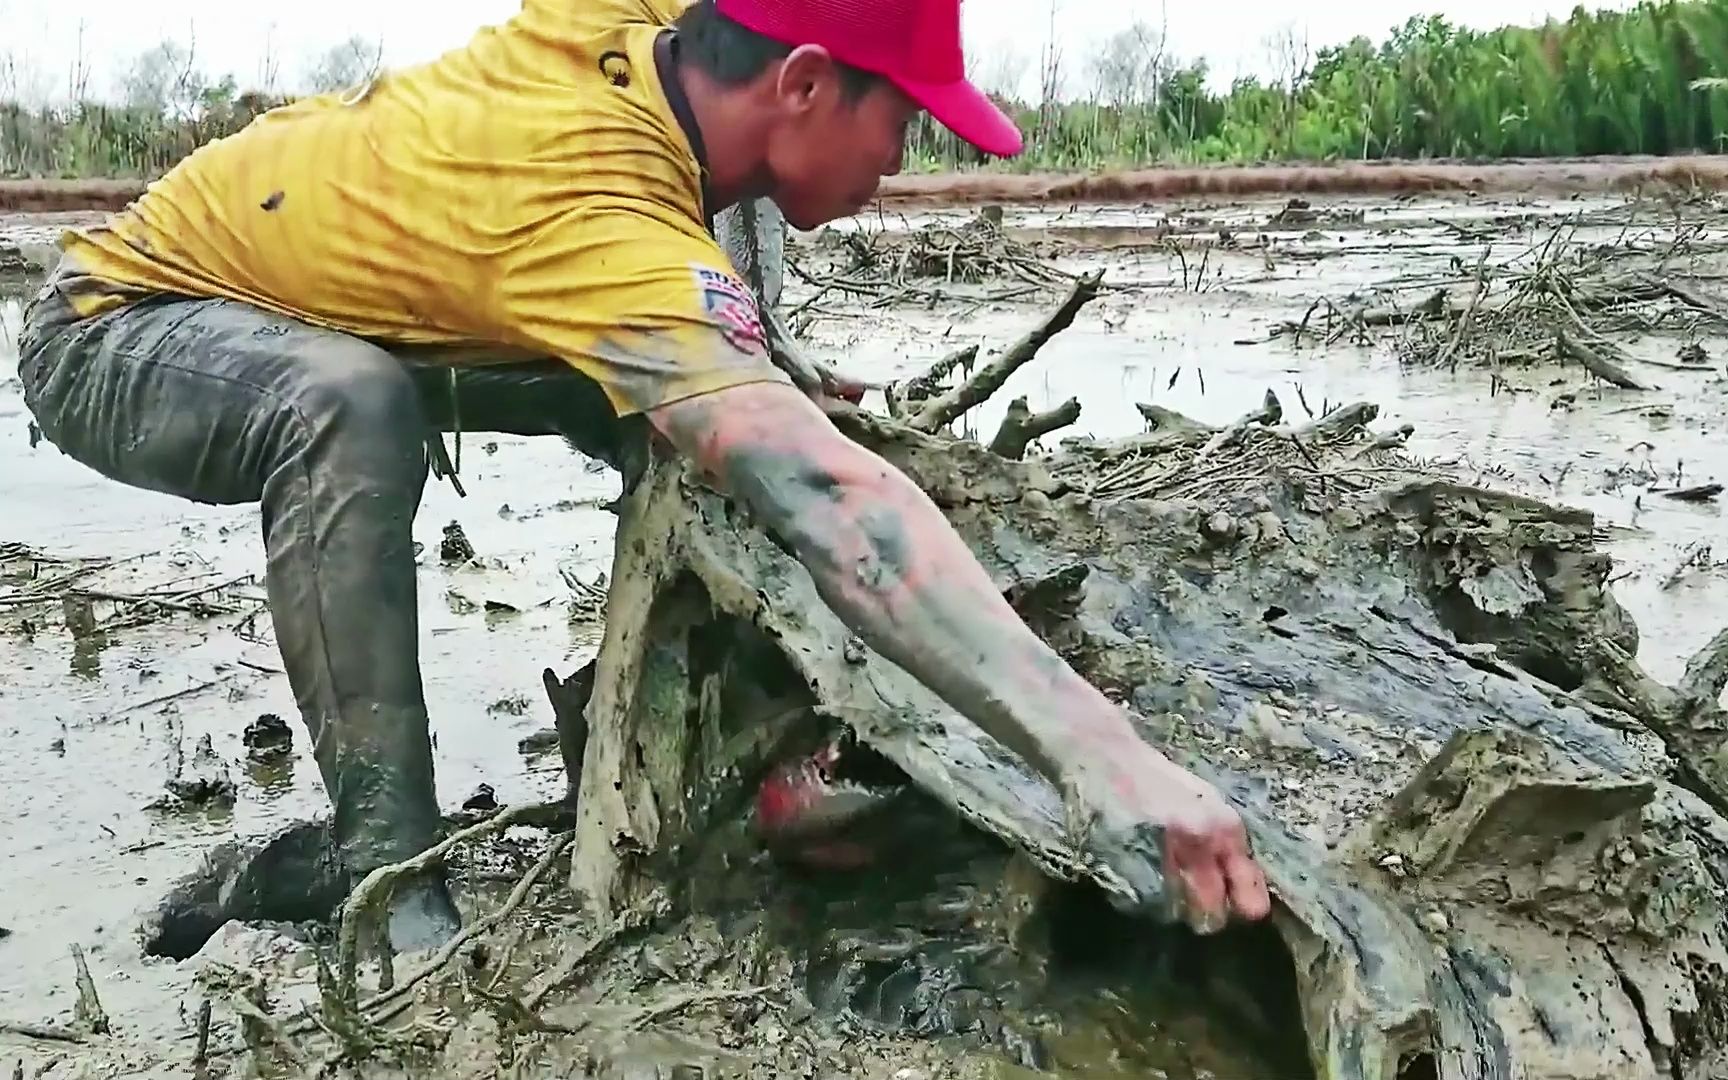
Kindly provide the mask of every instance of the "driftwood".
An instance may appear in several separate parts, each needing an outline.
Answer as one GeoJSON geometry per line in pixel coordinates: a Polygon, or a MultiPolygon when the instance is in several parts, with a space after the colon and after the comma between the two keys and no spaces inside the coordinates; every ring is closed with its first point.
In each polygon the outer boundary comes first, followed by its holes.
{"type": "Polygon", "coordinates": [[[925,404],[908,422],[913,429],[928,432],[939,430],[988,398],[1003,386],[1011,375],[1033,359],[1048,340],[1070,326],[1081,309],[1099,294],[1102,273],[1080,277],[1060,305],[1045,319],[1004,353],[953,390],[925,404]]]}
{"type": "Polygon", "coordinates": [[[1021,396],[1010,403],[996,435],[988,446],[992,452],[1005,458],[1018,460],[1024,457],[1027,447],[1037,439],[1076,422],[1081,414],[1081,405],[1077,398],[1071,398],[1054,409],[1039,413],[1032,413],[1025,397],[1021,396]]]}
{"type": "MultiPolygon", "coordinates": [[[[1198,476],[1184,464],[1218,429],[1159,411],[1153,433],[1103,444],[1081,439],[1034,463],[938,432],[979,389],[976,377],[903,421],[854,410],[836,416],[842,431],[901,469],[940,507],[1032,628],[1131,713],[1146,736],[1240,805],[1278,901],[1272,923],[1293,985],[1295,1013],[1316,1075],[1338,1080],[1706,1077],[1728,1068],[1728,923],[1719,900],[1728,869],[1728,720],[1718,700],[1728,676],[1728,630],[1694,658],[1680,687],[1660,685],[1636,664],[1637,630],[1612,598],[1591,515],[1460,483],[1399,463],[1396,442],[1368,431],[1378,409],[1359,402],[1298,427],[1251,424],[1198,476]],[[1171,459],[1184,497],[1098,496],[1085,476],[1171,459]],[[1357,480],[1316,486],[1263,463],[1280,446],[1314,476],[1357,480]]],[[[1006,842],[1050,877],[1092,887],[1132,911],[1158,890],[1146,867],[1107,862],[1070,831],[1061,793],[904,672],[863,646],[820,600],[807,573],[741,509],[662,455],[623,496],[603,646],[592,670],[570,883],[603,929],[669,897],[699,904],[705,846],[737,821],[765,768],[846,729],[967,824],[1006,842]]]]}
{"type": "Polygon", "coordinates": [[[1618,387],[1638,391],[1650,389],[1618,364],[1604,356],[1601,351],[1583,341],[1579,335],[1562,330],[1556,336],[1556,350],[1559,355],[1575,360],[1592,374],[1618,387]]]}

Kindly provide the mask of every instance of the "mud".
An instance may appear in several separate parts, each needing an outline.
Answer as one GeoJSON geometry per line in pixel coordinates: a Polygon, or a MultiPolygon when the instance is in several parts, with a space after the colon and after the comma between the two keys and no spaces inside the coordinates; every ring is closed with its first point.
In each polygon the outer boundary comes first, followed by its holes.
{"type": "MultiPolygon", "coordinates": [[[[1018,1076],[1039,1064],[1070,1075],[1300,1076],[1307,1051],[1288,1047],[1297,976],[1264,1000],[1240,992],[1284,947],[1250,937],[1211,951],[1104,914],[961,829],[934,868],[832,879],[787,876],[736,836],[709,913],[607,949],[581,994],[552,997],[543,1014],[586,1035],[537,1032],[501,1040],[500,1000],[456,995],[445,1056],[481,1073],[513,1061],[613,1075],[728,1075],[727,1071],[1018,1076]],[[640,1021],[695,988],[744,994],[766,984],[770,993],[689,1005],[640,1021]],[[1265,1031],[1263,1057],[1244,1050],[1241,1030],[1265,1031]]],[[[1597,386],[1578,369],[1508,369],[1494,386],[1482,372],[1406,371],[1383,344],[1305,348],[1267,338],[1315,298],[1396,277],[1446,273],[1481,250],[1457,229],[1510,229],[1618,200],[1313,200],[1320,209],[1363,210],[1308,226],[1274,227],[1284,199],[1157,211],[1009,209],[1006,227],[1052,245],[1059,266],[1103,269],[1130,288],[1105,295],[965,423],[987,437],[1017,395],[1041,412],[1078,397],[1081,422],[1042,443],[1084,431],[1105,439],[1144,430],[1143,402],[1222,426],[1253,409],[1270,386],[1296,422],[1341,401],[1377,401],[1376,431],[1413,423],[1408,449],[1470,480],[1590,509],[1615,595],[1639,627],[1631,652],[1656,677],[1670,683],[1719,625],[1728,590],[1717,555],[1696,553],[1722,533],[1721,505],[1660,499],[1680,461],[1687,484],[1718,480],[1728,452],[1721,364],[1639,395],[1597,386]],[[1270,250],[1216,244],[1219,231],[1265,230],[1270,250]]],[[[146,957],[148,916],[223,841],[257,845],[322,809],[315,773],[269,642],[267,616],[174,612],[81,646],[52,605],[25,634],[19,613],[0,608],[0,694],[11,755],[0,782],[23,797],[0,854],[32,903],[0,898],[0,1019],[68,1024],[76,995],[68,945],[82,943],[117,1036],[99,1045],[65,1046],[0,1034],[0,1058],[22,1056],[34,1070],[58,1054],[95,1072],[182,1071],[192,1052],[205,963],[146,957]],[[234,770],[234,805],[145,811],[205,733],[234,770]],[[245,748],[244,731],[266,713],[288,718],[294,746],[261,762],[245,748]]],[[[464,501],[443,484],[430,488],[418,526],[428,682],[445,810],[453,815],[482,782],[506,805],[561,795],[565,778],[555,748],[524,759],[516,747],[555,723],[541,671],[575,672],[600,645],[591,604],[577,604],[560,568],[588,582],[611,570],[614,482],[556,446],[499,438],[495,447],[463,443],[464,501]],[[448,522],[459,520],[482,565],[446,568],[437,550],[448,522]]],[[[136,557],[81,583],[129,594],[243,577],[261,570],[254,510],[194,507],[107,484],[30,439],[7,360],[0,359],[0,482],[16,514],[1,536],[52,557],[136,557]]],[[[824,297],[801,312],[813,351],[868,379],[906,376],[962,344],[1000,348],[1052,301],[1051,295],[996,299],[985,281],[941,303],[872,308],[868,297],[824,297]]],[[[532,988],[596,930],[569,907],[561,859],[520,917],[489,943],[498,988],[532,988]],[[512,925],[525,932],[505,963],[512,925]]],[[[273,1015],[318,997],[303,940],[319,932],[282,926],[262,936],[217,938],[270,972],[273,1015]]],[[[469,913],[493,910],[545,841],[523,829],[505,844],[463,856],[460,902],[469,913]]],[[[1393,753],[1375,783],[1388,800],[1440,746],[1432,736],[1393,753]]],[[[246,1040],[220,995],[212,1042],[223,1065],[246,1040]]],[[[1603,823],[1643,789],[1585,776],[1574,788],[1603,791],[1603,823]]],[[[306,911],[238,907],[230,913],[292,923],[306,911]]],[[[789,278],[789,310],[816,291],[789,278]]],[[[221,910],[173,950],[187,952],[221,910]]],[[[1480,941],[1513,930],[1470,927],[1480,941]]],[[[18,301],[0,307],[15,333],[18,301]]],[[[337,887],[310,888],[322,907],[337,887]]]]}

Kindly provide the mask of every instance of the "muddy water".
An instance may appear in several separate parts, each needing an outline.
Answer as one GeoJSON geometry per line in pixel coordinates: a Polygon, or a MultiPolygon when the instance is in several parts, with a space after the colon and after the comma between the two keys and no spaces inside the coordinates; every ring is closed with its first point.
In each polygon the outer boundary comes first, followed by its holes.
{"type": "MultiPolygon", "coordinates": [[[[1201,202],[1141,209],[1048,207],[1009,210],[1004,224],[1011,234],[1057,248],[1107,238],[1103,255],[1071,251],[1059,260],[1071,271],[1107,267],[1106,280],[1131,286],[1094,302],[968,422],[988,437],[1011,399],[1023,393],[1036,411],[1077,396],[1084,412],[1072,434],[1123,435],[1145,428],[1135,403],[1154,403],[1218,425],[1256,409],[1271,388],[1295,423],[1338,403],[1367,399],[1380,405],[1379,431],[1414,424],[1410,449],[1421,457],[1462,462],[1485,482],[1590,510],[1608,531],[1604,547],[1617,560],[1616,593],[1642,629],[1641,661],[1660,679],[1675,679],[1687,658],[1728,621],[1728,565],[1669,578],[1691,552],[1715,542],[1714,561],[1728,560],[1728,503],[1678,503],[1644,489],[1728,481],[1728,339],[1699,338],[1713,362],[1697,372],[1634,364],[1635,374],[1658,389],[1635,393],[1596,383],[1575,366],[1508,369],[1494,393],[1483,370],[1412,370],[1384,348],[1259,343],[1322,296],[1338,300],[1390,279],[1440,283],[1475,265],[1486,243],[1494,260],[1519,260],[1559,222],[1602,220],[1575,231],[1579,244],[1665,244],[1673,234],[1659,210],[1614,199],[1522,199],[1512,202],[1427,197],[1390,204],[1362,198],[1315,200],[1320,221],[1287,229],[1267,225],[1284,200],[1229,204],[1201,202]],[[1237,238],[1238,251],[1204,250],[1221,229],[1237,238]],[[1613,482],[1623,470],[1647,476],[1643,482],[1613,482]],[[1180,256],[1163,246],[1169,233],[1181,240],[1180,256]],[[1465,240],[1460,229],[1491,239],[1465,240]]],[[[986,300],[959,311],[898,307],[889,314],[829,311],[823,301],[809,332],[819,348],[874,380],[902,376],[957,348],[980,343],[985,361],[1039,321],[1041,307],[986,300]]],[[[970,211],[878,215],[847,227],[890,231],[967,221],[970,211]]],[[[1683,338],[1655,335],[1625,344],[1633,356],[1672,360],[1683,338]]],[[[1705,240],[1728,238],[1728,218],[1703,233],[1705,240]]],[[[795,305],[812,291],[804,285],[788,300],[795,305]]],[[[994,285],[974,290],[983,297],[1005,289],[994,285]]]]}
{"type": "MultiPolygon", "coordinates": [[[[1302,314],[1311,299],[1395,276],[1444,274],[1453,255],[1473,260],[1476,249],[1442,223],[1576,213],[1578,203],[1481,205],[1433,199],[1391,205],[1350,203],[1363,217],[1345,226],[1266,230],[1271,248],[1208,256],[1204,278],[1153,240],[1174,217],[1186,234],[1259,228],[1279,203],[1097,211],[1047,209],[1009,214],[1009,227],[1108,244],[1104,254],[1069,253],[1067,265],[1108,265],[1111,280],[1139,285],[1095,302],[971,422],[988,435],[1015,394],[1044,409],[1076,395],[1085,409],[1079,430],[1107,437],[1142,429],[1136,401],[1162,405],[1217,424],[1236,418],[1273,388],[1291,416],[1360,398],[1380,403],[1382,429],[1414,423],[1413,449],[1424,456],[1467,460],[1485,479],[1592,509],[1616,529],[1606,545],[1620,563],[1618,594],[1643,629],[1641,658],[1659,677],[1671,678],[1728,612],[1728,575],[1697,570],[1664,589],[1685,548],[1725,534],[1720,505],[1689,506],[1603,483],[1607,469],[1645,463],[1701,483],[1728,471],[1728,391],[1717,347],[1712,373],[1650,371],[1661,390],[1644,394],[1591,389],[1575,368],[1507,373],[1513,390],[1491,394],[1483,372],[1409,372],[1381,350],[1238,344],[1302,314]],[[1576,392],[1571,409],[1550,408],[1560,391],[1576,392]]],[[[322,809],[319,779],[304,756],[280,770],[246,769],[239,732],[261,713],[289,717],[298,747],[305,744],[263,617],[180,618],[117,634],[102,650],[77,649],[57,623],[27,640],[0,614],[0,740],[0,785],[9,817],[0,837],[0,927],[0,1019],[64,1018],[73,1001],[69,943],[88,950],[105,1005],[125,1030],[157,1022],[187,974],[167,961],[142,961],[132,930],[138,915],[217,838],[263,832],[322,809]],[[235,768],[240,794],[232,810],[186,816],[143,809],[161,794],[174,750],[207,732],[235,768]]],[[[562,784],[553,757],[523,758],[516,741],[552,720],[538,687],[544,666],[567,672],[594,652],[599,628],[568,616],[561,565],[588,581],[608,566],[612,518],[594,506],[617,489],[553,441],[469,435],[461,448],[466,500],[444,483],[431,483],[414,534],[424,546],[420,579],[425,674],[437,740],[441,801],[452,809],[484,781],[505,801],[549,796],[562,784]],[[442,526],[458,519],[487,566],[449,570],[436,557],[442,526]],[[519,610],[486,611],[488,598],[519,610]]],[[[25,542],[52,554],[130,558],[103,584],[138,591],[169,581],[222,581],[263,571],[255,507],[203,507],[107,482],[43,444],[31,449],[10,348],[21,310],[15,297],[0,302],[0,495],[10,509],[0,540],[25,542]]],[[[965,343],[1000,349],[1038,319],[1044,301],[988,301],[967,305],[902,305],[885,312],[823,302],[808,333],[817,352],[870,379],[902,375],[965,343]]],[[[244,583],[227,596],[242,606],[262,589],[244,583]]],[[[1223,1063],[1217,1075],[1254,1075],[1223,1063]]]]}

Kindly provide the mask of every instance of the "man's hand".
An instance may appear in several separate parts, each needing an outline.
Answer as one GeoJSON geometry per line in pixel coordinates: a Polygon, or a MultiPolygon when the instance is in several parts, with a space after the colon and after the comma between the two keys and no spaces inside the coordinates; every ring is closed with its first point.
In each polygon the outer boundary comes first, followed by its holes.
{"type": "Polygon", "coordinates": [[[1093,814],[1086,846],[1105,863],[1124,875],[1139,896],[1152,898],[1163,909],[1154,913],[1184,922],[1202,935],[1222,928],[1231,916],[1255,920],[1269,913],[1270,900],[1263,873],[1253,859],[1241,817],[1210,784],[1175,764],[1144,742],[1139,750],[1119,755],[1102,768],[1086,768],[1072,782],[1083,811],[1093,814]]]}
{"type": "Polygon", "coordinates": [[[1213,788],[1160,755],[1138,735],[1125,715],[1024,625],[942,514],[907,477],[839,433],[806,394],[786,384],[747,384],[672,404],[648,413],[652,424],[722,490],[746,503],[807,568],[823,601],[861,638],[1054,782],[1074,793],[1094,816],[1088,844],[1145,892],[1155,892],[1164,871],[1191,924],[1204,931],[1222,926],[1231,914],[1258,919],[1270,909],[1264,879],[1249,856],[1242,821],[1213,788]]]}

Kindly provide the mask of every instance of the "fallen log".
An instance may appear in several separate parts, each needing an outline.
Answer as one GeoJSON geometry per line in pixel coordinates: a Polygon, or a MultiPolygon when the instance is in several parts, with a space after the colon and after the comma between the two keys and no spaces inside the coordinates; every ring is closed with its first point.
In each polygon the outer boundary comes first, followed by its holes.
{"type": "MultiPolygon", "coordinates": [[[[1029,620],[1083,674],[1130,707],[1145,734],[1243,806],[1279,901],[1274,921],[1294,977],[1310,1058],[1320,1077],[1695,1077],[1726,1066],[1728,967],[1715,852],[1728,850],[1721,708],[1699,701],[1723,663],[1703,660],[1684,741],[1647,736],[1676,706],[1616,696],[1600,707],[1627,714],[1621,731],[1533,682],[1600,698],[1603,655],[1619,654],[1620,676],[1658,687],[1629,658],[1637,633],[1606,590],[1609,560],[1594,549],[1590,515],[1426,476],[1367,492],[1295,499],[1276,475],[1184,502],[1096,502],[1074,492],[1045,468],[860,412],[839,422],[927,490],[1029,620]]],[[[1156,887],[1138,868],[1111,861],[1070,833],[1060,792],[901,671],[863,647],[823,605],[804,571],[741,513],[670,460],[657,459],[624,503],[605,641],[597,665],[571,881],[597,919],[614,918],[688,878],[677,871],[777,754],[814,745],[842,725],[973,827],[1007,841],[1053,878],[1088,884],[1133,909],[1156,887]]],[[[1359,422],[1360,412],[1319,422],[1332,432],[1359,422]]]]}
{"type": "MultiPolygon", "coordinates": [[[[1281,407],[1221,430],[1147,405],[1151,433],[1108,443],[1068,439],[1058,454],[1029,463],[942,430],[997,389],[1086,302],[1084,278],[1060,309],[1003,357],[901,419],[839,409],[834,422],[916,482],[949,519],[1022,617],[1078,671],[1125,707],[1147,739],[1225,792],[1242,810],[1275,894],[1276,955],[1257,958],[1259,973],[1288,973],[1290,1012],[1314,1074],[1334,1080],[1701,1077],[1728,1066],[1728,922],[1717,899],[1728,873],[1728,722],[1717,700],[1728,675],[1728,631],[1692,664],[1682,689],[1663,687],[1636,665],[1637,629],[1612,598],[1590,515],[1420,472],[1397,449],[1407,432],[1374,436],[1375,404],[1346,404],[1303,426],[1279,426],[1281,407]],[[1101,469],[1177,473],[1181,498],[1151,498],[1130,482],[1099,498],[1101,469]]],[[[1163,884],[1152,867],[1091,846],[1053,785],[928,690],[859,641],[821,601],[807,573],[739,507],[656,449],[622,496],[603,644],[590,672],[582,753],[570,883],[602,932],[668,900],[696,910],[736,856],[736,824],[769,768],[846,733],[904,782],[1054,880],[1104,896],[1124,912],[1156,911],[1163,884]]],[[[1145,930],[1187,941],[1226,970],[1233,935],[1195,940],[1177,926],[1145,930]]]]}

